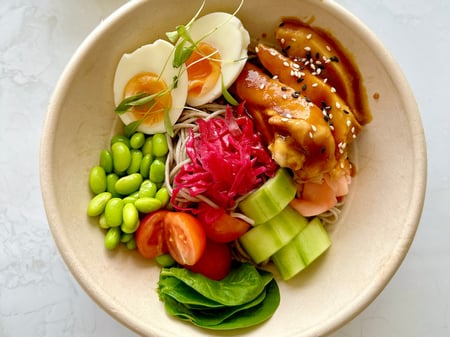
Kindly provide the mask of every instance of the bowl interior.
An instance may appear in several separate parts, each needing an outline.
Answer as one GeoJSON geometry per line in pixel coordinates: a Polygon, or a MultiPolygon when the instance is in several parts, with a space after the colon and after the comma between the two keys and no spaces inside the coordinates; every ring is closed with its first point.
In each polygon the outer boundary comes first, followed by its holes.
{"type": "MultiPolygon", "coordinates": [[[[359,313],[378,295],[395,272],[406,254],[415,233],[422,209],[426,176],[426,154],[422,127],[415,100],[398,67],[377,39],[353,16],[331,1],[312,0],[252,1],[247,0],[238,14],[253,38],[271,37],[274,28],[284,15],[313,20],[313,24],[330,30],[354,56],[362,73],[374,119],[363,131],[353,149],[358,174],[354,180],[339,223],[330,229],[333,246],[318,262],[290,282],[280,281],[281,303],[273,318],[256,328],[227,333],[231,335],[265,336],[276,330],[278,336],[315,336],[329,333],[359,313]],[[372,98],[375,93],[379,94],[379,99],[372,98]]],[[[42,138],[41,163],[41,183],[45,206],[51,230],[61,254],[71,271],[90,296],[112,315],[138,333],[153,336],[204,336],[213,334],[167,316],[156,292],[159,270],[156,265],[124,250],[109,252],[103,248],[103,235],[95,221],[86,215],[86,206],[91,196],[87,181],[90,168],[98,162],[100,151],[109,145],[110,138],[122,128],[113,111],[113,79],[115,68],[122,54],[161,37],[176,26],[189,21],[200,5],[200,1],[171,0],[163,3],[150,0],[130,2],[102,23],[82,44],[63,74],[51,100],[42,138]]],[[[234,12],[238,1],[208,1],[204,12],[219,10],[234,12]]]]}

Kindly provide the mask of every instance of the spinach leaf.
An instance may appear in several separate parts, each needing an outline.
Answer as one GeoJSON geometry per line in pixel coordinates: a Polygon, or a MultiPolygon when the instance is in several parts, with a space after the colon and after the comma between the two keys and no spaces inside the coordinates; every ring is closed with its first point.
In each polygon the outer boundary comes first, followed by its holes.
{"type": "Polygon", "coordinates": [[[168,297],[178,302],[187,306],[199,307],[204,308],[215,308],[224,307],[224,305],[208,298],[202,295],[192,288],[187,285],[177,278],[172,276],[161,276],[158,285],[158,289],[159,295],[164,301],[168,297]]]}
{"type": "Polygon", "coordinates": [[[194,324],[201,327],[207,327],[220,324],[240,311],[249,309],[258,305],[263,302],[266,296],[266,291],[264,290],[261,294],[252,301],[248,303],[238,306],[225,307],[219,308],[202,310],[202,308],[191,308],[176,301],[169,297],[165,297],[164,301],[166,310],[170,315],[176,316],[181,319],[190,321],[194,324]]]}
{"type": "Polygon", "coordinates": [[[250,327],[262,323],[271,317],[279,306],[280,300],[280,293],[276,282],[273,278],[260,295],[254,300],[246,304],[239,306],[205,310],[197,309],[191,309],[173,299],[168,296],[164,298],[165,306],[166,311],[171,315],[175,316],[183,320],[188,321],[199,327],[212,330],[229,330],[250,327]]]}
{"type": "Polygon", "coordinates": [[[229,306],[241,305],[251,301],[261,294],[266,285],[273,279],[272,273],[263,270],[259,270],[251,264],[244,263],[236,268],[233,268],[229,274],[223,279],[219,281],[212,280],[200,274],[192,272],[184,268],[173,267],[171,268],[164,268],[161,270],[160,277],[163,278],[167,276],[171,276],[177,278],[184,283],[195,290],[202,295],[216,302],[229,306]]]}

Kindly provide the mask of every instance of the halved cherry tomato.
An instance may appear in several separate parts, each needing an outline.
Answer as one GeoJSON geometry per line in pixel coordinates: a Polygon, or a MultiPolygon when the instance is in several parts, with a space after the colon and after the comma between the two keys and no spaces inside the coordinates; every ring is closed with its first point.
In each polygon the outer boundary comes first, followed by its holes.
{"type": "Polygon", "coordinates": [[[244,221],[228,214],[225,210],[214,208],[204,203],[199,206],[198,218],[204,227],[207,237],[213,241],[225,243],[236,240],[250,229],[251,225],[244,221]]]}
{"type": "Polygon", "coordinates": [[[204,253],[206,244],[206,237],[205,232],[200,222],[192,214],[181,212],[169,212],[165,217],[164,223],[165,233],[165,239],[171,256],[180,264],[190,266],[196,263],[204,253]]]}
{"type": "Polygon", "coordinates": [[[135,235],[138,253],[139,252],[143,257],[151,259],[168,252],[168,248],[164,236],[164,222],[166,214],[170,212],[164,210],[160,210],[155,212],[147,214],[141,221],[135,235]]]}
{"type": "Polygon", "coordinates": [[[204,253],[198,262],[188,269],[194,272],[200,273],[209,278],[215,280],[220,280],[226,276],[230,272],[232,263],[232,256],[231,251],[228,245],[224,243],[219,243],[208,240],[206,246],[204,253]]]}

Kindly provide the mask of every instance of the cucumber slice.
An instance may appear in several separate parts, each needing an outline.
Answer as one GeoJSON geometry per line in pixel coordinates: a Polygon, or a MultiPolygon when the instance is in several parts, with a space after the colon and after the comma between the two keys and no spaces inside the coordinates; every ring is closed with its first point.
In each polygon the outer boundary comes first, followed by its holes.
{"type": "Polygon", "coordinates": [[[240,210],[247,216],[254,220],[255,225],[261,224],[269,220],[282,211],[295,197],[297,188],[287,169],[281,168],[276,172],[275,176],[268,180],[257,190],[239,203],[240,210]]]}
{"type": "Polygon", "coordinates": [[[326,230],[323,226],[319,218],[315,218],[308,223],[308,224],[292,241],[275,253],[272,257],[274,263],[284,280],[288,280],[300,272],[326,251],[331,245],[331,240],[326,230]]]}
{"type": "Polygon", "coordinates": [[[243,247],[255,263],[259,264],[267,260],[276,252],[292,240],[307,225],[307,220],[290,206],[288,206],[268,221],[252,228],[246,233],[240,237],[239,241],[243,247]]]}

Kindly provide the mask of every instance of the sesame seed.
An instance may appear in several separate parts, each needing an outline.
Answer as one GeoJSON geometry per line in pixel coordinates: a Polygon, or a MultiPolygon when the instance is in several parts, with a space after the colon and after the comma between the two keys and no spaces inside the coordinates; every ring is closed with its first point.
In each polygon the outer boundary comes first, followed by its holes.
{"type": "Polygon", "coordinates": [[[314,71],[316,68],[314,64],[312,63],[311,62],[310,66],[314,71]]]}
{"type": "Polygon", "coordinates": [[[313,82],[312,87],[317,87],[318,85],[318,83],[314,83],[313,82]]]}
{"type": "Polygon", "coordinates": [[[288,67],[290,66],[289,62],[285,61],[283,62],[283,66],[288,67]]]}
{"type": "Polygon", "coordinates": [[[304,49],[306,51],[311,51],[311,47],[307,46],[305,46],[304,49]]]}
{"type": "Polygon", "coordinates": [[[287,87],[286,86],[282,86],[281,89],[283,91],[287,91],[287,87]]]}
{"type": "Polygon", "coordinates": [[[298,98],[300,96],[300,92],[298,91],[296,91],[290,95],[294,98],[298,98]]]}
{"type": "Polygon", "coordinates": [[[297,41],[296,38],[292,37],[291,40],[292,42],[296,42],[297,41]]]}
{"type": "Polygon", "coordinates": [[[254,52],[259,53],[259,49],[256,45],[255,50],[256,51],[254,52]]]}
{"type": "Polygon", "coordinates": [[[287,95],[285,94],[283,94],[282,97],[285,101],[287,99],[287,95]]]}
{"type": "Polygon", "coordinates": [[[352,137],[354,139],[356,139],[357,135],[356,137],[356,134],[353,134],[352,137]]]}
{"type": "Polygon", "coordinates": [[[324,83],[326,83],[328,82],[328,78],[324,78],[323,82],[324,80],[324,83]]]}
{"type": "Polygon", "coordinates": [[[336,108],[339,109],[341,108],[341,104],[338,102],[336,102],[336,108]]]}
{"type": "Polygon", "coordinates": [[[313,136],[312,132],[309,132],[309,136],[312,140],[313,136]]]}
{"type": "Polygon", "coordinates": [[[321,71],[321,68],[318,68],[316,71],[317,75],[320,75],[321,71]]]}
{"type": "Polygon", "coordinates": [[[326,49],[329,51],[331,51],[330,45],[329,47],[327,44],[326,49]]]}
{"type": "Polygon", "coordinates": [[[313,124],[314,125],[311,125],[312,130],[315,132],[317,131],[317,127],[313,124]]]}
{"type": "Polygon", "coordinates": [[[270,50],[270,55],[274,56],[277,55],[277,51],[275,50],[270,50]]]}
{"type": "Polygon", "coordinates": [[[261,90],[265,88],[265,84],[264,83],[260,84],[260,87],[259,87],[261,90]]]}
{"type": "Polygon", "coordinates": [[[352,121],[348,120],[347,119],[346,124],[349,128],[351,126],[351,122],[352,121]]]}
{"type": "Polygon", "coordinates": [[[334,131],[334,127],[331,123],[330,126],[329,124],[330,130],[334,131]]]}
{"type": "Polygon", "coordinates": [[[300,65],[296,63],[292,63],[292,67],[298,69],[300,68],[300,65]]]}
{"type": "Polygon", "coordinates": [[[280,120],[283,122],[287,122],[288,120],[288,118],[285,118],[285,117],[280,120]]]}
{"type": "Polygon", "coordinates": [[[334,93],[336,92],[336,89],[333,87],[331,87],[331,92],[334,93]]]}
{"type": "Polygon", "coordinates": [[[354,134],[355,133],[355,129],[354,125],[351,129],[351,133],[354,134]]]}
{"type": "Polygon", "coordinates": [[[287,113],[286,116],[288,118],[292,118],[292,115],[289,113],[287,113]]]}
{"type": "Polygon", "coordinates": [[[285,43],[285,39],[283,38],[280,39],[281,44],[284,44],[285,43]]]}
{"type": "Polygon", "coordinates": [[[311,33],[307,35],[306,38],[307,40],[308,38],[308,40],[312,38],[312,34],[311,33]]]}
{"type": "Polygon", "coordinates": [[[340,165],[341,169],[345,169],[343,168],[345,167],[343,162],[341,162],[340,165]]]}
{"type": "Polygon", "coordinates": [[[331,120],[333,118],[333,114],[331,113],[328,115],[331,120]]]}

